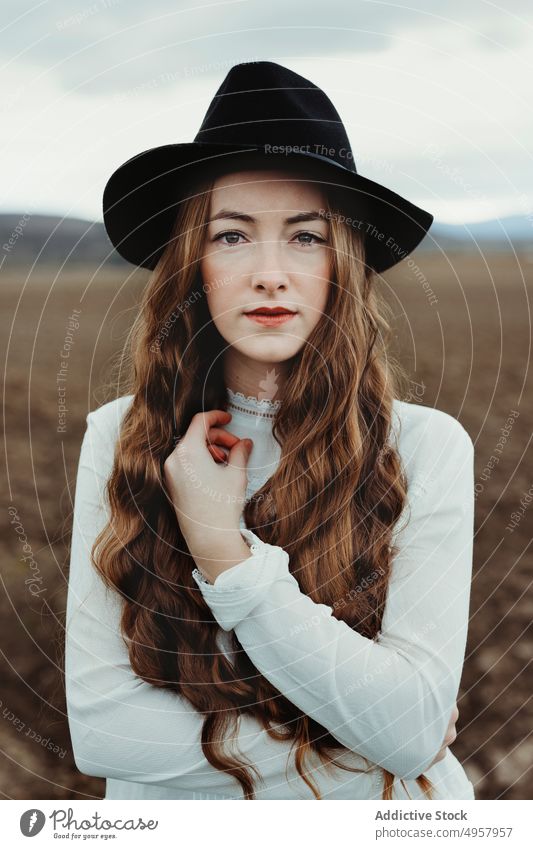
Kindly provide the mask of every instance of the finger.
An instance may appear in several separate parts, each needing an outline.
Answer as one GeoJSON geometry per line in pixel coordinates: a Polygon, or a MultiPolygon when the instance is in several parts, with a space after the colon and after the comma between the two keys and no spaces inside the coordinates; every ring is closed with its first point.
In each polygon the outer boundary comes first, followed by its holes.
{"type": "Polygon", "coordinates": [[[227,411],[215,409],[201,413],[197,413],[192,417],[188,432],[192,435],[194,440],[199,440],[202,438],[207,438],[210,428],[227,424],[232,418],[231,414],[227,411]]]}
{"type": "Polygon", "coordinates": [[[224,446],[230,448],[239,441],[238,437],[221,428],[211,427],[208,434],[208,439],[211,444],[223,445],[224,446]]]}
{"type": "Polygon", "coordinates": [[[211,428],[209,432],[209,440],[208,445],[212,446],[216,448],[216,453],[212,453],[215,459],[226,462],[230,449],[240,440],[237,437],[222,429],[218,428],[211,428]]]}
{"type": "Polygon", "coordinates": [[[458,719],[459,715],[459,712],[457,704],[456,703],[452,711],[452,721],[454,722],[458,719]]]}
{"type": "Polygon", "coordinates": [[[239,469],[246,468],[247,464],[253,445],[253,441],[250,439],[240,439],[230,450],[227,458],[228,466],[234,467],[239,469]]]}
{"type": "Polygon", "coordinates": [[[216,461],[225,462],[226,456],[222,450],[212,445],[208,445],[208,449],[211,454],[216,461]]]}

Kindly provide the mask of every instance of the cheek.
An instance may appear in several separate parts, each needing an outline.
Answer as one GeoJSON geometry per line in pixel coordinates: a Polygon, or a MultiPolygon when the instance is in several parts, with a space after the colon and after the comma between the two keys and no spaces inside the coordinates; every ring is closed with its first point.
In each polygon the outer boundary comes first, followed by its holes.
{"type": "Polygon", "coordinates": [[[226,276],[229,269],[235,265],[235,256],[231,256],[231,250],[223,249],[215,244],[209,244],[204,248],[203,257],[200,264],[200,270],[204,280],[216,279],[226,276]]]}
{"type": "Polygon", "coordinates": [[[205,285],[205,297],[210,315],[217,325],[223,325],[228,320],[227,303],[224,299],[220,289],[216,288],[210,288],[205,285]]]}
{"type": "Polygon", "coordinates": [[[217,267],[216,256],[213,254],[206,254],[202,259],[200,263],[200,272],[203,282],[206,283],[215,278],[216,278],[216,273],[217,267]]]}
{"type": "Polygon", "coordinates": [[[226,278],[228,274],[228,270],[229,266],[227,254],[222,251],[210,250],[208,247],[200,263],[200,273],[204,283],[214,285],[218,281],[226,278]]]}
{"type": "Polygon", "coordinates": [[[217,258],[215,254],[203,258],[200,264],[200,272],[203,290],[211,316],[216,317],[224,308],[224,276],[223,269],[217,261],[217,258]]]}
{"type": "Polygon", "coordinates": [[[326,311],[326,306],[328,298],[328,290],[324,288],[323,290],[321,289],[319,297],[316,298],[311,305],[310,303],[311,311],[312,330],[320,322],[326,311]]]}
{"type": "Polygon", "coordinates": [[[330,279],[331,267],[329,261],[325,260],[317,264],[313,272],[313,276],[308,282],[308,289],[309,295],[308,302],[310,306],[320,314],[324,312],[328,299],[331,284],[330,279]]]}
{"type": "Polygon", "coordinates": [[[206,300],[208,310],[212,321],[219,332],[227,341],[235,335],[235,324],[238,319],[236,312],[238,306],[236,302],[234,289],[231,284],[231,278],[221,274],[210,273],[202,276],[203,296],[206,300]]]}

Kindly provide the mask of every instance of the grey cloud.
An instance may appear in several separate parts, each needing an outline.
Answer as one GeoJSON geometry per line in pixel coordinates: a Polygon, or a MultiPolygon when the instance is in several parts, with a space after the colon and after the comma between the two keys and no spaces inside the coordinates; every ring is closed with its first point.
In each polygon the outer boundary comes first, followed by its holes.
{"type": "Polygon", "coordinates": [[[158,0],[148,3],[137,0],[53,0],[23,14],[14,5],[13,19],[6,27],[0,55],[5,59],[31,63],[57,78],[66,92],[76,89],[85,94],[118,93],[168,80],[176,81],[207,75],[221,81],[224,68],[245,60],[291,58],[382,51],[407,32],[416,38],[416,29],[422,27],[443,28],[447,20],[469,27],[471,40],[488,48],[496,39],[503,21],[514,46],[521,37],[520,22],[513,16],[531,17],[530,3],[514,0],[512,13],[480,0],[450,0],[444,7],[441,0],[412,0],[408,9],[400,2],[381,3],[341,0],[290,4],[284,0],[248,0],[216,4],[192,0],[170,3],[158,0]]]}

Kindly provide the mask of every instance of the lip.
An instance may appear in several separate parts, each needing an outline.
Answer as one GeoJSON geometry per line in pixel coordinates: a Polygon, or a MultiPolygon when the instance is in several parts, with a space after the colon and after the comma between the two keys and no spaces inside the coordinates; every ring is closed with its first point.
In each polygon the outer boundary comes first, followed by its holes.
{"type": "Polygon", "coordinates": [[[270,316],[265,314],[251,313],[244,313],[245,316],[259,324],[266,326],[276,326],[285,323],[296,317],[297,313],[287,312],[288,313],[274,314],[270,316]]]}
{"type": "Polygon", "coordinates": [[[277,313],[284,312],[289,314],[295,314],[296,310],[292,310],[281,305],[276,305],[270,306],[266,305],[262,305],[249,311],[245,311],[245,314],[249,314],[254,313],[258,311],[265,313],[277,313]]]}

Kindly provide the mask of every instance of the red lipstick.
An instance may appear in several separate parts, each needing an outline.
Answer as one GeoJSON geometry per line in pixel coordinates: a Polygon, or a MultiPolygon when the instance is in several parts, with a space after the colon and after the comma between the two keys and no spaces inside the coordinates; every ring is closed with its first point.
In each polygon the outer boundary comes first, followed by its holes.
{"type": "Polygon", "coordinates": [[[276,326],[285,323],[295,316],[296,312],[285,307],[275,306],[277,307],[259,307],[253,310],[243,313],[249,318],[259,324],[266,326],[276,326]]]}

